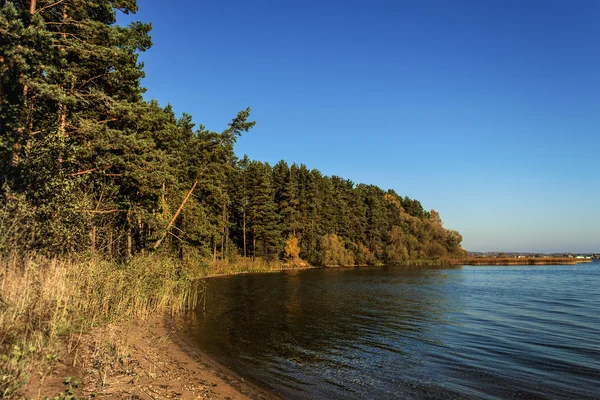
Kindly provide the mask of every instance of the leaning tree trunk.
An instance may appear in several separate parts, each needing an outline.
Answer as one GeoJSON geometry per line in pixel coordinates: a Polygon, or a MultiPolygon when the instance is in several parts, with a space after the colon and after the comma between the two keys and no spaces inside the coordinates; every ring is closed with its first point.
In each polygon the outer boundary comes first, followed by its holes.
{"type": "Polygon", "coordinates": [[[169,223],[165,228],[164,232],[154,245],[153,248],[155,250],[158,248],[167,235],[170,229],[182,210],[192,194],[195,188],[198,183],[198,180],[196,180],[193,185],[189,192],[187,194],[182,203],[169,223]]]}

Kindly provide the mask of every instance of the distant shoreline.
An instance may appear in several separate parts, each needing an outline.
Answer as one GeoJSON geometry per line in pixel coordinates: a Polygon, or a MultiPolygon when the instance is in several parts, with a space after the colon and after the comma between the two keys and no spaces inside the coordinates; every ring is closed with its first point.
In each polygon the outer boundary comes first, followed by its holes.
{"type": "MultiPolygon", "coordinates": [[[[425,260],[410,260],[397,266],[423,267],[438,266],[436,267],[451,266],[507,266],[530,265],[574,265],[582,263],[590,263],[594,259],[587,259],[564,257],[527,257],[523,258],[509,257],[467,257],[463,258],[456,258],[425,260]]],[[[201,279],[223,278],[238,275],[276,273],[291,271],[298,271],[314,269],[340,269],[370,267],[381,267],[386,265],[336,265],[316,266],[305,263],[301,266],[282,264],[280,268],[276,268],[269,270],[251,270],[213,274],[205,276],[201,279]]]]}
{"type": "Polygon", "coordinates": [[[573,265],[583,263],[592,262],[592,259],[564,257],[526,257],[522,258],[510,257],[467,257],[469,258],[457,259],[449,259],[449,265],[471,265],[475,266],[492,265],[499,266],[506,265],[504,266],[519,265],[573,265]]]}

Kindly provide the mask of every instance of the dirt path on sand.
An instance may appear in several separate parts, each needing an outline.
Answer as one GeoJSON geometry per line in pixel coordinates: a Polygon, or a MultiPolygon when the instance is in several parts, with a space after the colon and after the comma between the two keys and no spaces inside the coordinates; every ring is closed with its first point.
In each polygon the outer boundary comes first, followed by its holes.
{"type": "Polygon", "coordinates": [[[70,353],[45,376],[32,376],[27,392],[27,398],[52,398],[65,390],[64,378],[68,376],[82,383],[74,392],[81,399],[141,399],[145,400],[170,399],[278,399],[277,395],[245,380],[207,355],[187,343],[174,329],[168,318],[155,317],[142,322],[137,321],[107,326],[77,337],[70,353]]]}

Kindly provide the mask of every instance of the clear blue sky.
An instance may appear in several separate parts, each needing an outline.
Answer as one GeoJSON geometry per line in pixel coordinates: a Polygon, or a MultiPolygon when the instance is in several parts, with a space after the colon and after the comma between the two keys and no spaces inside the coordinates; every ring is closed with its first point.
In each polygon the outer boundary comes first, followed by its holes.
{"type": "MultiPolygon", "coordinates": [[[[172,104],[177,113],[189,112],[197,122],[219,132],[239,110],[251,105],[257,126],[237,143],[236,154],[271,163],[284,159],[358,182],[371,183],[420,200],[425,208],[439,211],[447,227],[461,231],[466,250],[600,252],[600,0],[532,1],[375,1],[181,1],[138,0],[140,10],[132,19],[153,23],[153,47],[140,58],[145,62],[147,98],[172,104]]],[[[120,17],[121,24],[132,18],[120,17]]]]}

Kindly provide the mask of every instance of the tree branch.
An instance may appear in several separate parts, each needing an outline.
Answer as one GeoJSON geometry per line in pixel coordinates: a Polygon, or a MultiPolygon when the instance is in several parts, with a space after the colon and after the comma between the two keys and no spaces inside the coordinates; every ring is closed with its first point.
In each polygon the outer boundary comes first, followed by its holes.
{"type": "Polygon", "coordinates": [[[65,1],[66,0],[59,0],[54,3],[48,5],[40,8],[36,11],[36,13],[40,13],[46,9],[53,7],[65,1]]]}
{"type": "Polygon", "coordinates": [[[113,209],[109,209],[107,210],[74,210],[77,212],[85,213],[104,214],[120,212],[127,212],[130,210],[113,209]]]}
{"type": "Polygon", "coordinates": [[[78,91],[79,90],[87,84],[92,81],[103,76],[107,75],[108,74],[104,73],[93,77],[87,80],[82,84],[78,87],[78,91]]]}
{"type": "Polygon", "coordinates": [[[82,175],[93,172],[99,169],[101,167],[97,167],[95,168],[94,168],[82,171],[78,171],[78,172],[70,174],[71,177],[82,175]]]}
{"type": "Polygon", "coordinates": [[[187,194],[182,203],[169,223],[165,228],[165,232],[163,234],[157,241],[154,245],[153,248],[155,250],[158,248],[169,232],[169,230],[179,215],[186,203],[189,199],[195,188],[198,183],[198,180],[196,180],[193,185],[189,192],[187,194]]]}
{"type": "Polygon", "coordinates": [[[96,171],[100,169],[104,169],[105,170],[110,168],[112,166],[107,166],[103,167],[97,167],[82,171],[79,171],[75,173],[70,174],[71,177],[87,174],[96,171]]]}

